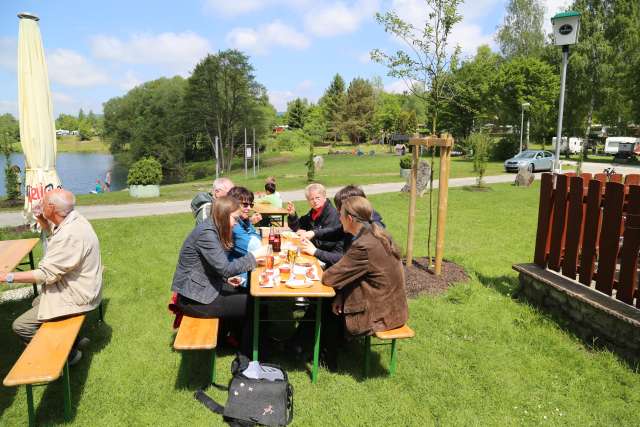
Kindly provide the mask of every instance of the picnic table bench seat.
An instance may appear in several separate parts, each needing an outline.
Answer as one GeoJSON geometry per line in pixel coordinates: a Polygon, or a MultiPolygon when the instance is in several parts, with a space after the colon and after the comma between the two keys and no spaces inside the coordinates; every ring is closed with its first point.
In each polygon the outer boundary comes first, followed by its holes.
{"type": "Polygon", "coordinates": [[[71,417],[71,397],[68,362],[68,357],[86,316],[81,314],[75,316],[43,323],[3,381],[6,387],[26,385],[29,422],[30,427],[35,425],[35,411],[33,402],[32,385],[47,384],[63,376],[63,382],[64,415],[67,422],[71,417]]]}
{"type": "Polygon", "coordinates": [[[212,350],[211,379],[211,383],[215,383],[216,348],[219,323],[219,319],[215,318],[197,318],[184,315],[182,319],[174,341],[174,350],[212,350]]]}
{"type": "MultiPolygon", "coordinates": [[[[377,339],[385,341],[391,340],[391,356],[389,368],[389,372],[392,377],[395,373],[397,365],[397,339],[406,339],[414,337],[416,333],[406,324],[402,326],[391,330],[375,332],[374,335],[377,339]]],[[[364,372],[364,376],[367,377],[369,372],[371,347],[371,336],[365,336],[365,351],[364,372]]]]}

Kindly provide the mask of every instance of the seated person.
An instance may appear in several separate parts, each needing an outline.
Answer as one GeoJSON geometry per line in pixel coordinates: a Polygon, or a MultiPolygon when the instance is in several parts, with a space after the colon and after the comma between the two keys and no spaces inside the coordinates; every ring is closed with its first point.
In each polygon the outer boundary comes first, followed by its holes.
{"type": "Polygon", "coordinates": [[[229,178],[224,177],[218,178],[213,181],[211,192],[201,192],[197,194],[194,197],[191,202],[191,210],[196,220],[196,224],[199,224],[208,218],[211,211],[211,207],[217,198],[225,196],[234,185],[232,181],[229,178]]]}
{"type": "MultiPolygon", "coordinates": [[[[87,312],[97,308],[101,301],[101,293],[103,268],[101,262],[99,241],[90,223],[75,210],[75,196],[65,189],[55,189],[44,194],[42,204],[34,207],[34,214],[42,230],[48,234],[47,249],[36,270],[11,273],[0,273],[0,281],[10,283],[34,283],[42,285],[40,295],[33,300],[32,307],[13,322],[13,330],[27,344],[33,337],[43,322],[50,320],[87,312]]],[[[83,354],[74,346],[69,356],[69,364],[76,364],[83,354]]]]}
{"type": "Polygon", "coordinates": [[[273,206],[278,208],[282,208],[283,202],[279,192],[276,191],[276,185],[274,181],[267,181],[264,186],[266,194],[258,198],[255,202],[262,203],[267,203],[273,206]]]}
{"type": "Polygon", "coordinates": [[[261,247],[229,262],[228,256],[233,248],[233,227],[241,213],[240,202],[230,197],[225,196],[216,199],[212,207],[211,218],[196,226],[186,239],[182,246],[173,279],[172,290],[178,294],[176,306],[184,314],[192,317],[229,319],[238,318],[243,322],[243,349],[248,355],[250,339],[250,322],[247,316],[248,294],[237,289],[237,284],[227,282],[229,278],[238,274],[252,270],[256,267],[256,257],[266,256],[266,247],[261,247]]]}
{"type": "MultiPolygon", "coordinates": [[[[253,193],[244,187],[233,187],[228,191],[228,196],[234,198],[241,205],[241,214],[236,218],[236,222],[233,228],[233,247],[228,256],[230,261],[244,256],[249,252],[258,249],[262,244],[260,236],[252,224],[252,220],[258,222],[261,218],[260,214],[255,214],[250,219],[249,214],[253,205],[254,197],[253,193]]],[[[244,287],[247,283],[248,276],[245,272],[239,275],[245,279],[244,287]]]]}
{"type": "MultiPolygon", "coordinates": [[[[369,201],[365,198],[356,196],[344,200],[341,207],[340,218],[344,231],[356,237],[340,261],[324,272],[322,282],[335,289],[337,293],[332,304],[332,313],[343,318],[347,333],[353,336],[371,335],[376,332],[398,328],[405,324],[408,318],[408,308],[405,290],[405,278],[399,250],[387,232],[372,220],[373,210],[369,201]]],[[[329,358],[335,357],[335,348],[342,334],[322,340],[329,358]]],[[[339,329],[343,322],[336,322],[336,317],[332,316],[334,325],[333,330],[339,329]]],[[[323,325],[328,334],[333,327],[323,325]]]]}
{"type": "MultiPolygon", "coordinates": [[[[302,251],[317,258],[328,265],[332,265],[339,261],[343,254],[350,246],[354,236],[344,232],[341,223],[333,227],[324,228],[313,231],[307,231],[300,234],[304,239],[301,246],[302,251]],[[336,241],[341,240],[343,243],[343,251],[337,252],[324,250],[316,248],[310,239],[315,237],[322,240],[331,240],[336,241]]],[[[347,185],[341,189],[335,194],[334,199],[336,209],[340,211],[343,200],[355,196],[366,197],[364,192],[360,187],[353,185],[347,185]]],[[[372,218],[374,222],[384,228],[385,226],[380,215],[377,211],[373,210],[372,218]]]]}
{"type": "MultiPolygon", "coordinates": [[[[311,231],[316,232],[323,229],[339,227],[340,221],[338,212],[326,197],[326,189],[320,184],[315,183],[307,186],[305,190],[305,195],[311,208],[309,212],[301,217],[297,216],[293,203],[289,202],[287,208],[289,214],[287,221],[290,228],[301,236],[307,231],[311,231]]],[[[317,249],[341,254],[343,251],[343,244],[342,240],[332,240],[315,237],[309,239],[317,249]]]]}

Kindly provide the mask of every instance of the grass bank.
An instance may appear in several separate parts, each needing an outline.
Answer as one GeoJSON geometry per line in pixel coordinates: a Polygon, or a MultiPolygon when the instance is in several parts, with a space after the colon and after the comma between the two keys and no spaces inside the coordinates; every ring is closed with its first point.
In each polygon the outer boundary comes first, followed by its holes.
{"type": "MultiPolygon", "coordinates": [[[[283,356],[274,361],[288,368],[295,391],[295,425],[305,426],[348,425],[404,426],[467,425],[598,425],[637,426],[640,401],[640,375],[608,352],[588,349],[584,344],[534,308],[511,299],[518,280],[510,265],[532,259],[538,191],[497,184],[488,192],[470,192],[460,188],[451,189],[445,256],[463,265],[473,278],[469,284],[458,285],[439,297],[420,297],[410,301],[410,323],[418,335],[400,346],[397,377],[386,378],[387,352],[372,358],[372,378],[365,381],[360,377],[362,358],[360,347],[353,345],[339,356],[340,372],[331,373],[321,368],[318,385],[312,385],[303,366],[283,356]]],[[[191,396],[206,376],[207,357],[188,357],[172,351],[171,319],[166,308],[172,275],[182,241],[194,224],[189,214],[158,217],[93,221],[101,242],[105,272],[106,325],[98,325],[92,315],[85,324],[85,334],[93,340],[84,360],[71,370],[74,425],[108,426],[115,425],[224,425],[191,396]]],[[[11,321],[28,306],[28,301],[0,304],[0,339],[5,349],[0,355],[0,375],[4,377],[22,349],[10,329],[11,321]]],[[[402,247],[406,239],[407,196],[399,193],[370,197],[402,247]]],[[[0,391],[0,425],[23,425],[26,421],[25,390],[2,387],[0,391]]],[[[61,386],[55,384],[34,389],[40,423],[62,424],[61,386]]],[[[419,201],[416,247],[418,255],[425,255],[427,198],[419,201]]],[[[223,349],[217,367],[221,382],[228,381],[232,355],[223,349]]],[[[210,394],[223,403],[226,395],[213,389],[210,394]]]]}

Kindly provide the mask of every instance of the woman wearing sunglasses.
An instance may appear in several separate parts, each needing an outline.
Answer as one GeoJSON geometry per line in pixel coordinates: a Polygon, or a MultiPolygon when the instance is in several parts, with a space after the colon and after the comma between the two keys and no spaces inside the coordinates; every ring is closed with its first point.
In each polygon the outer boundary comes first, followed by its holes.
{"type": "MultiPolygon", "coordinates": [[[[233,235],[233,248],[229,254],[229,259],[231,260],[243,257],[250,251],[257,249],[261,246],[261,238],[253,225],[263,218],[258,214],[251,215],[251,211],[254,205],[254,195],[251,191],[244,187],[233,187],[228,191],[228,196],[234,198],[240,205],[240,212],[232,229],[233,235]]],[[[242,276],[245,280],[244,284],[246,285],[247,274],[245,272],[242,276]]]]}

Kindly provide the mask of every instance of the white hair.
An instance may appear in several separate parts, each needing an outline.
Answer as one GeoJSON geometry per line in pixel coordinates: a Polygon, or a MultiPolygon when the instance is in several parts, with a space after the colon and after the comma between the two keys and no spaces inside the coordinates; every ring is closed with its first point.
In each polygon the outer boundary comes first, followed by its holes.
{"type": "Polygon", "coordinates": [[[67,217],[70,212],[74,210],[76,201],[75,196],[70,191],[64,190],[60,190],[58,191],[54,191],[47,193],[47,199],[48,203],[54,205],[56,213],[63,217],[67,217]]]}
{"type": "Polygon", "coordinates": [[[326,197],[326,191],[325,187],[321,184],[317,183],[313,183],[308,185],[305,189],[305,197],[308,199],[311,192],[318,192],[324,197],[326,197]]]}
{"type": "Polygon", "coordinates": [[[218,178],[213,181],[213,190],[222,190],[226,189],[227,190],[234,186],[233,182],[228,178],[224,177],[220,177],[222,178],[218,178]]]}

